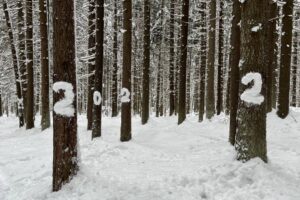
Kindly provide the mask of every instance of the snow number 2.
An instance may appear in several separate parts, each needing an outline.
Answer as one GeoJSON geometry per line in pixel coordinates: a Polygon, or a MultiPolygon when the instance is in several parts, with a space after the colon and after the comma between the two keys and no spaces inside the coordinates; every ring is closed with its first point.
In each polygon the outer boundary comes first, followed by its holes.
{"type": "Polygon", "coordinates": [[[73,117],[75,113],[75,110],[73,104],[74,99],[75,95],[73,91],[73,87],[71,83],[60,81],[62,82],[57,82],[53,84],[53,88],[54,92],[58,93],[60,90],[64,91],[64,98],[55,103],[54,108],[55,113],[60,115],[63,116],[69,117],[73,117]]]}
{"type": "Polygon", "coordinates": [[[264,102],[264,97],[265,96],[261,95],[262,85],[262,77],[260,73],[252,73],[252,72],[247,74],[241,79],[242,84],[247,85],[253,81],[253,87],[249,89],[246,89],[241,95],[241,100],[251,104],[258,105],[259,105],[264,102]]]}

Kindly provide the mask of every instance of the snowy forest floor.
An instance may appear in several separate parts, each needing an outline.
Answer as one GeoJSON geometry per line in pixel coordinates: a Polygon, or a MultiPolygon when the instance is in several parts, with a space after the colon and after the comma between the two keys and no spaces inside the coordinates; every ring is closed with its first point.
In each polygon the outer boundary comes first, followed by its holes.
{"type": "Polygon", "coordinates": [[[86,121],[85,116],[80,116],[78,120],[80,151],[80,170],[75,178],[59,192],[51,193],[52,175],[52,129],[41,132],[39,128],[28,131],[18,128],[18,120],[14,117],[0,117],[0,200],[7,200],[198,200],[202,199],[215,200],[300,200],[300,110],[294,109],[286,120],[282,120],[276,117],[275,112],[268,115],[267,133],[269,163],[265,164],[258,159],[254,159],[245,164],[235,161],[235,150],[228,142],[228,119],[224,116],[215,117],[211,122],[197,123],[197,116],[189,116],[186,122],[178,127],[176,117],[156,118],[152,117],[148,125],[144,126],[140,125],[140,119],[136,117],[133,120],[133,141],[126,143],[119,142],[120,119],[104,118],[102,138],[91,141],[91,132],[86,131],[86,121]]]}

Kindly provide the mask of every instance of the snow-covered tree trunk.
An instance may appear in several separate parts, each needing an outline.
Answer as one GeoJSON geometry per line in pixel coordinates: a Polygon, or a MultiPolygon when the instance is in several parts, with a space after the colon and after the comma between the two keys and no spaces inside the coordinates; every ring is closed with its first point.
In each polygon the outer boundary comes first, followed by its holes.
{"type": "Polygon", "coordinates": [[[267,66],[265,61],[268,55],[269,57],[268,50],[269,46],[267,37],[268,27],[266,22],[268,19],[268,12],[270,8],[268,0],[252,0],[241,3],[241,52],[240,71],[239,96],[237,118],[238,125],[235,146],[237,153],[237,159],[245,162],[257,156],[267,163],[266,131],[266,81],[265,79],[267,66]]]}

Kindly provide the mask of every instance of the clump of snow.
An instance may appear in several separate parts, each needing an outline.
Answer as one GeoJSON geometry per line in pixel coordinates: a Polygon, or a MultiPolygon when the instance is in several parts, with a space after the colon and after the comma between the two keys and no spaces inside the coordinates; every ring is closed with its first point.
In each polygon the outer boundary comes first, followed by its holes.
{"type": "Polygon", "coordinates": [[[93,100],[94,104],[98,106],[101,105],[102,101],[102,97],[100,92],[99,91],[95,91],[93,95],[93,100]]]}
{"type": "Polygon", "coordinates": [[[257,32],[262,29],[262,24],[261,23],[256,26],[252,27],[251,31],[253,32],[257,32]]]}
{"type": "Polygon", "coordinates": [[[130,102],[130,93],[128,89],[126,88],[122,88],[121,91],[121,101],[122,103],[126,103],[130,102]]]}
{"type": "Polygon", "coordinates": [[[254,84],[253,84],[252,88],[248,89],[245,90],[241,95],[241,100],[242,100],[248,103],[256,105],[259,105],[264,102],[264,96],[259,93],[261,93],[262,85],[262,78],[260,73],[255,73],[251,72],[247,74],[242,78],[242,84],[247,85],[253,81],[254,84]]]}
{"type": "Polygon", "coordinates": [[[59,101],[55,103],[54,108],[55,113],[64,116],[69,117],[73,117],[75,113],[75,110],[73,104],[74,99],[75,95],[73,91],[73,85],[70,83],[62,81],[61,81],[53,84],[53,89],[56,93],[60,91],[60,90],[64,91],[64,98],[59,101]]]}

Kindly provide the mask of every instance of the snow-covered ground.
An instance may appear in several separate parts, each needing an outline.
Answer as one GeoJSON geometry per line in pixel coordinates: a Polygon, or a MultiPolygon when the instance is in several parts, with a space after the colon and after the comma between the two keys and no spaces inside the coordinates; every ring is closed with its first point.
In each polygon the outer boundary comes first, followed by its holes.
{"type": "Polygon", "coordinates": [[[28,131],[17,128],[19,122],[13,117],[0,117],[0,200],[160,200],[199,200],[203,199],[214,200],[300,200],[300,110],[293,110],[290,116],[285,120],[278,119],[274,113],[268,115],[268,151],[269,163],[265,164],[258,159],[254,159],[245,164],[235,161],[235,150],[227,143],[228,133],[228,120],[225,116],[216,117],[210,122],[197,123],[197,116],[189,116],[186,122],[180,126],[176,126],[177,118],[152,118],[147,126],[141,126],[139,118],[133,118],[133,141],[126,143],[119,142],[120,119],[103,118],[103,138],[91,141],[91,132],[86,132],[86,121],[84,116],[79,117],[80,158],[81,156],[80,170],[75,178],[59,192],[51,193],[52,177],[52,129],[41,133],[39,128],[28,131]]]}

